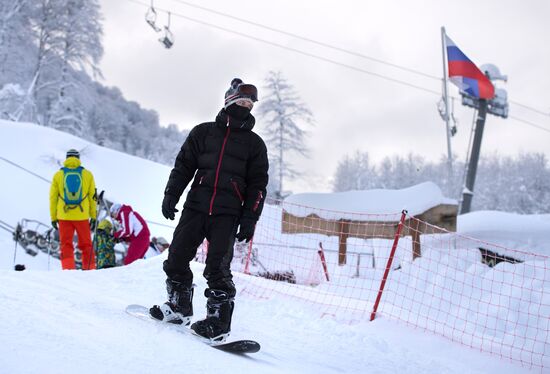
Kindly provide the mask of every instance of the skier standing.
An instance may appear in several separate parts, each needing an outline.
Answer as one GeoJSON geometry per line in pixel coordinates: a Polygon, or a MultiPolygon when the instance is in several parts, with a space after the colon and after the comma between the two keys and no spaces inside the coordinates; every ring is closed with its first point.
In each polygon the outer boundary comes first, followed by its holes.
{"type": "Polygon", "coordinates": [[[66,159],[63,167],[54,175],[50,189],[50,208],[51,222],[54,229],[59,230],[62,270],[75,269],[73,237],[76,230],[78,241],[78,247],[82,252],[82,270],[96,269],[91,236],[91,230],[95,229],[97,211],[96,192],[94,178],[91,172],[81,166],[80,153],[73,148],[66,152],[66,159]]]}
{"type": "Polygon", "coordinates": [[[207,280],[208,287],[203,294],[207,297],[207,317],[192,324],[191,328],[196,334],[214,341],[222,341],[229,335],[236,291],[230,268],[235,238],[248,241],[253,237],[256,223],[262,211],[268,182],[268,160],[266,147],[262,139],[252,131],[256,120],[250,113],[257,98],[257,90],[255,86],[243,83],[241,79],[235,78],[225,94],[225,105],[214,121],[200,124],[192,129],[180,150],[168,180],[162,205],[162,211],[165,218],[173,220],[177,211],[176,206],[186,186],[193,180],[169,249],[168,258],[164,261],[163,268],[167,276],[166,282],[168,299],[162,306],[155,305],[150,310],[151,316],[164,322],[189,325],[193,312],[192,304],[193,292],[193,274],[189,265],[195,256],[199,245],[206,239],[210,243],[203,275],[207,280]]]}

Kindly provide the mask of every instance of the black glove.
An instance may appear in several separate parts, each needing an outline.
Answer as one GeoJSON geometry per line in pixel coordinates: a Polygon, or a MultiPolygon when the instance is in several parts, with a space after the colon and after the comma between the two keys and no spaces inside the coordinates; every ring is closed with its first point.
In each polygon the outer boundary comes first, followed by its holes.
{"type": "Polygon", "coordinates": [[[251,240],[254,235],[256,221],[250,218],[242,218],[240,222],[240,227],[238,232],[236,235],[237,240],[241,243],[245,239],[247,244],[250,240],[251,240]]]}
{"type": "Polygon", "coordinates": [[[179,211],[175,208],[175,206],[179,200],[180,199],[172,195],[166,194],[165,195],[162,204],[162,212],[163,216],[167,219],[174,220],[175,218],[175,213],[179,211]]]}
{"type": "Polygon", "coordinates": [[[54,220],[56,221],[52,221],[51,223],[52,227],[56,230],[58,230],[58,221],[54,220]]]}
{"type": "Polygon", "coordinates": [[[90,228],[93,232],[95,230],[97,221],[95,220],[97,219],[91,218],[89,222],[90,226],[90,228]]]}

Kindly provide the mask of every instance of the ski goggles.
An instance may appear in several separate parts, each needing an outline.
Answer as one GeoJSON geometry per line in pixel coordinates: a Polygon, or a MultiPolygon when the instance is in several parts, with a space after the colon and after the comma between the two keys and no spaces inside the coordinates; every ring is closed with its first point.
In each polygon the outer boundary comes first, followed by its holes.
{"type": "Polygon", "coordinates": [[[254,85],[250,84],[240,84],[236,89],[235,95],[236,95],[243,98],[248,98],[252,100],[252,102],[254,102],[258,101],[258,93],[257,89],[254,85]]]}

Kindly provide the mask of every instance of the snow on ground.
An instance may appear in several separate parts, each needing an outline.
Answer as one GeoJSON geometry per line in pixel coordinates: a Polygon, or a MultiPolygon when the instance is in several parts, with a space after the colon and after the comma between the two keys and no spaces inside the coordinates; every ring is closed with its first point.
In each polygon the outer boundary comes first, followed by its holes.
{"type": "MultiPolygon", "coordinates": [[[[88,272],[72,271],[0,271],[0,332],[0,371],[8,373],[151,373],[155,372],[232,373],[244,370],[260,373],[462,373],[518,373],[526,370],[501,360],[382,318],[351,325],[311,316],[315,314],[310,305],[280,296],[265,300],[243,296],[237,298],[232,338],[254,338],[262,344],[260,353],[244,357],[219,352],[169,327],[133,318],[124,313],[125,306],[134,303],[150,305],[164,301],[164,274],[161,270],[163,255],[149,260],[142,260],[127,267],[88,272]]],[[[194,301],[195,316],[203,317],[205,298],[200,294],[206,285],[202,277],[196,276],[197,291],[194,301]]],[[[195,274],[201,275],[203,265],[192,263],[195,274]]],[[[4,236],[0,242],[1,249],[11,242],[4,236]]]]}
{"type": "MultiPolygon", "coordinates": [[[[14,243],[9,233],[0,230],[0,348],[0,372],[13,373],[140,373],[184,371],[194,373],[252,371],[260,373],[386,373],[390,372],[419,373],[509,373],[528,372],[524,368],[500,358],[467,348],[443,338],[383,317],[371,322],[342,323],[336,318],[320,318],[312,303],[284,295],[290,285],[271,281],[272,298],[258,298],[245,294],[237,296],[232,339],[253,338],[263,344],[260,353],[244,357],[219,352],[171,328],[133,318],[124,313],[125,306],[134,303],[149,305],[165,301],[163,256],[139,261],[127,267],[88,272],[60,270],[59,261],[40,253],[32,258],[19,249],[16,262],[27,265],[27,272],[13,272],[14,243]]],[[[50,180],[68,148],[82,149],[83,164],[95,173],[98,189],[105,189],[108,198],[131,204],[150,221],[164,223],[159,210],[163,190],[170,168],[100,147],[63,133],[30,124],[15,124],[3,121],[0,125],[0,156],[50,180]]],[[[48,222],[48,183],[0,159],[0,171],[4,176],[0,198],[0,219],[13,225],[24,217],[48,222]]],[[[195,316],[200,319],[204,314],[202,264],[192,263],[197,285],[194,302],[195,316]]],[[[171,238],[171,228],[151,224],[153,234],[171,238]]],[[[248,276],[236,274],[237,289],[248,282],[248,276]]],[[[472,224],[468,230],[475,231],[478,226],[472,224]]]]}

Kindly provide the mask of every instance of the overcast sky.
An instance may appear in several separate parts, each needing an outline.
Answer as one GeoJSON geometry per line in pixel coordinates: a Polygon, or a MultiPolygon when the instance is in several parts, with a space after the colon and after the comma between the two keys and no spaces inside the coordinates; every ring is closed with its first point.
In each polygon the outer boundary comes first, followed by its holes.
{"type": "MultiPolygon", "coordinates": [[[[223,104],[223,96],[232,78],[239,77],[258,86],[261,101],[264,78],[270,70],[282,72],[314,114],[316,125],[310,129],[308,144],[310,157],[291,156],[293,162],[304,176],[286,184],[285,188],[297,192],[325,192],[331,190],[331,180],[339,160],[358,150],[367,151],[375,161],[391,155],[413,153],[434,161],[447,156],[445,126],[435,107],[440,95],[428,91],[441,92],[440,81],[330,49],[186,5],[190,3],[412,69],[434,77],[442,77],[441,26],[465,54],[477,64],[494,63],[509,79],[507,83],[499,82],[496,86],[507,90],[510,101],[525,105],[547,114],[541,114],[511,102],[510,116],[530,122],[533,126],[513,118],[503,119],[488,115],[482,146],[482,155],[497,152],[504,155],[516,155],[520,152],[543,152],[550,158],[550,4],[547,0],[524,1],[432,0],[421,1],[281,0],[277,1],[155,0],[160,25],[166,23],[167,14],[161,10],[172,10],[171,29],[175,36],[175,45],[167,51],[158,41],[159,36],[145,22],[144,15],[150,0],[100,0],[104,21],[104,40],[105,54],[101,64],[105,85],[119,87],[127,99],[136,101],[144,108],[156,110],[163,125],[175,123],[183,129],[189,129],[201,122],[212,120],[223,104]],[[252,39],[260,39],[424,88],[418,89],[252,39]],[[182,18],[187,17],[235,31],[235,34],[182,18]]],[[[452,140],[452,151],[460,160],[466,158],[474,110],[455,102],[455,116],[458,121],[458,133],[452,140]]],[[[458,89],[449,83],[450,94],[458,98],[458,89]]],[[[258,119],[256,127],[260,133],[262,122],[258,119]]]]}

